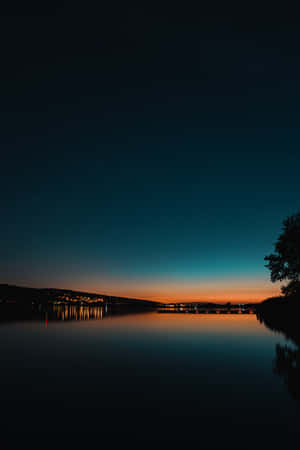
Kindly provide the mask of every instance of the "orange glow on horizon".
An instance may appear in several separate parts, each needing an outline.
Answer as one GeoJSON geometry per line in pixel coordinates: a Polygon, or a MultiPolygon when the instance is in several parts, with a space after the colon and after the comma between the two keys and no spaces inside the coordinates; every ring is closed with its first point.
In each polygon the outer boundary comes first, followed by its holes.
{"type": "Polygon", "coordinates": [[[268,279],[251,279],[233,279],[204,281],[174,280],[115,280],[85,280],[74,282],[61,282],[59,287],[56,283],[56,287],[108,295],[157,301],[169,303],[176,302],[194,302],[192,301],[224,303],[229,302],[234,303],[259,302],[269,297],[280,295],[280,285],[271,283],[268,279]]]}

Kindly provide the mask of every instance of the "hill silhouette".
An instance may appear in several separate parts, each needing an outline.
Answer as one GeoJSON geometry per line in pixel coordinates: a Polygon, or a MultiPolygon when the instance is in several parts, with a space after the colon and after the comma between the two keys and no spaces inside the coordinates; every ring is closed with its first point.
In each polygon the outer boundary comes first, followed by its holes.
{"type": "Polygon", "coordinates": [[[139,307],[149,307],[155,308],[162,305],[162,303],[149,300],[112,296],[106,294],[92,293],[81,291],[76,291],[68,289],[46,288],[33,288],[17,286],[5,284],[0,284],[0,303],[5,304],[14,304],[20,307],[27,307],[33,304],[46,304],[58,301],[65,303],[77,302],[81,304],[89,304],[101,302],[101,300],[112,305],[119,305],[139,307]]]}

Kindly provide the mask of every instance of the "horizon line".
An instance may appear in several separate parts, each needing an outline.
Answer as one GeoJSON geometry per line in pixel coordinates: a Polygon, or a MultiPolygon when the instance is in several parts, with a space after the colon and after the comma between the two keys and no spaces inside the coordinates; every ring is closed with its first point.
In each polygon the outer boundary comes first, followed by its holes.
{"type": "Polygon", "coordinates": [[[175,299],[170,297],[164,298],[163,296],[159,298],[155,297],[145,297],[143,296],[139,297],[124,295],[118,295],[106,292],[101,292],[97,290],[93,291],[88,291],[84,288],[82,289],[78,288],[60,287],[38,287],[31,285],[23,285],[4,283],[0,283],[0,286],[11,286],[20,288],[43,289],[49,289],[67,291],[79,292],[87,294],[91,294],[102,295],[119,298],[129,299],[136,300],[153,302],[158,303],[175,303],[173,304],[182,303],[212,303],[226,305],[227,303],[236,304],[255,303],[259,303],[269,298],[274,297],[274,295],[269,297],[265,297],[262,299],[253,299],[249,298],[243,299],[231,299],[228,297],[224,300],[222,299],[210,298],[206,298],[198,299],[200,298],[185,299],[187,298],[175,299]]]}

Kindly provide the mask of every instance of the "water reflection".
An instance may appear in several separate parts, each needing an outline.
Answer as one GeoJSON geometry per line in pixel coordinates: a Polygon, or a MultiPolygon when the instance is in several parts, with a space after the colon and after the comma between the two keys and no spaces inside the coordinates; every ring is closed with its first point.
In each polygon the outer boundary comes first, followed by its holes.
{"type": "Polygon", "coordinates": [[[86,306],[61,304],[45,305],[40,304],[29,308],[21,308],[14,306],[7,307],[3,306],[0,306],[0,323],[24,321],[36,321],[43,322],[47,325],[52,321],[100,321],[107,318],[128,315],[145,314],[145,310],[132,307],[122,306],[114,306],[107,304],[99,306],[86,306]]]}
{"type": "Polygon", "coordinates": [[[99,448],[101,432],[116,442],[119,435],[123,445],[138,441],[143,448],[146,441],[156,446],[163,442],[166,447],[179,441],[187,447],[190,441],[206,449],[253,449],[259,440],[260,448],[282,449],[288,441],[299,440],[298,424],[299,420],[298,404],[291,399],[278,374],[286,380],[288,386],[296,386],[294,367],[299,368],[299,359],[294,363],[296,353],[291,353],[285,346],[293,350],[293,344],[288,342],[283,335],[276,333],[251,314],[161,314],[155,311],[136,311],[126,308],[115,309],[103,306],[55,305],[24,312],[8,311],[5,318],[4,310],[0,308],[0,394],[2,410],[6,412],[0,426],[2,448],[35,449],[99,448]],[[278,342],[278,348],[273,371],[274,349],[278,342]]]}
{"type": "Polygon", "coordinates": [[[274,373],[282,376],[289,391],[293,398],[300,402],[300,352],[299,347],[295,350],[287,345],[283,346],[277,343],[276,348],[276,358],[274,362],[274,373]]]}
{"type": "Polygon", "coordinates": [[[52,311],[46,313],[49,318],[50,316],[52,320],[78,320],[82,321],[91,320],[103,320],[104,317],[108,315],[108,311],[107,307],[91,306],[92,307],[87,306],[63,305],[53,305],[52,311]]]}
{"type": "Polygon", "coordinates": [[[283,345],[277,342],[275,349],[275,355],[273,372],[283,378],[289,392],[294,399],[300,402],[300,333],[298,321],[298,317],[291,315],[278,313],[277,311],[267,310],[258,314],[258,320],[271,330],[277,332],[281,333],[286,336],[290,343],[283,345]]]}

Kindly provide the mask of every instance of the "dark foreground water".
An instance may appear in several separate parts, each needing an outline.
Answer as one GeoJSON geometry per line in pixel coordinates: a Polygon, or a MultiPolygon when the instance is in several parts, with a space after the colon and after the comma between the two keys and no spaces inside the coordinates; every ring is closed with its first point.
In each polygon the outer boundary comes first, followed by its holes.
{"type": "Polygon", "coordinates": [[[275,333],[259,322],[255,315],[161,314],[157,312],[111,315],[99,308],[59,309],[51,314],[39,313],[25,318],[2,315],[0,323],[0,398],[1,402],[0,449],[31,449],[120,448],[128,445],[167,447],[179,442],[187,448],[195,447],[206,449],[291,448],[299,445],[300,429],[300,410],[298,401],[289,393],[288,379],[284,369],[278,375],[278,349],[288,346],[292,353],[297,347],[279,333],[275,333]]]}

